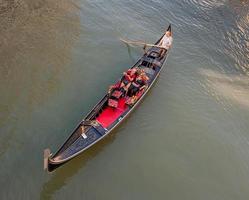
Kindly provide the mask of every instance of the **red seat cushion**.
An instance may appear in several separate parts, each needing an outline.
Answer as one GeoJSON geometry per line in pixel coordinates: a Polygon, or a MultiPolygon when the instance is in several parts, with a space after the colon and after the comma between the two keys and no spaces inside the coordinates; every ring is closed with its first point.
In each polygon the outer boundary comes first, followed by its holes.
{"type": "Polygon", "coordinates": [[[102,113],[100,113],[100,114],[96,119],[102,126],[106,128],[108,127],[116,120],[126,111],[127,107],[127,105],[125,103],[125,98],[122,98],[118,100],[118,106],[115,108],[108,106],[104,109],[102,113]]]}
{"type": "Polygon", "coordinates": [[[111,99],[109,99],[108,102],[108,106],[112,107],[117,108],[118,105],[118,101],[111,99]]]}
{"type": "Polygon", "coordinates": [[[112,94],[112,96],[118,99],[121,97],[122,93],[121,91],[115,90],[112,94]]]}

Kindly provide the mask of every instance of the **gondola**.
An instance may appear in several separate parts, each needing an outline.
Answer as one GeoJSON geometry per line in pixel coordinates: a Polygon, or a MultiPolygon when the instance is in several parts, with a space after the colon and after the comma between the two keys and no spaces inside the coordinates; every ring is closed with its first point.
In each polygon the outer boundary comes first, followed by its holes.
{"type": "MultiPolygon", "coordinates": [[[[156,42],[154,47],[149,48],[147,52],[137,61],[131,69],[135,68],[143,70],[146,74],[148,78],[147,85],[144,89],[138,92],[136,99],[131,102],[128,105],[126,97],[122,97],[115,99],[117,105],[113,107],[110,103],[111,95],[109,91],[94,107],[80,123],[75,128],[70,136],[59,149],[55,154],[51,154],[49,149],[44,149],[44,169],[51,172],[57,168],[83,152],[101,140],[116,128],[120,124],[125,120],[130,113],[134,110],[151,88],[155,82],[159,75],[168,56],[169,50],[167,51],[165,55],[160,57],[160,49],[157,45],[160,41],[164,35],[162,35],[160,39],[156,42]]],[[[167,29],[169,31],[172,33],[171,26],[170,24],[167,29]]]]}

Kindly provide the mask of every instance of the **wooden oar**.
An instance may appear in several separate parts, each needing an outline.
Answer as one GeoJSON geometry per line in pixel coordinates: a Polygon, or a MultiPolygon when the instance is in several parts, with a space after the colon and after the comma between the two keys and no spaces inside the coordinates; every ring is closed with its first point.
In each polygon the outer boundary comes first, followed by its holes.
{"type": "Polygon", "coordinates": [[[127,40],[120,38],[121,41],[127,44],[141,45],[151,47],[156,47],[160,48],[165,49],[165,48],[159,45],[156,45],[143,42],[139,41],[135,41],[127,40]]]}

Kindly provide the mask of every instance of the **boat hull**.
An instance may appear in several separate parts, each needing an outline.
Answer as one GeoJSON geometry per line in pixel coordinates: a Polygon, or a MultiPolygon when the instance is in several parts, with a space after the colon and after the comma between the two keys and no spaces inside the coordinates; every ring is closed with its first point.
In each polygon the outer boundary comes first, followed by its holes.
{"type": "MultiPolygon", "coordinates": [[[[139,67],[143,69],[146,73],[149,78],[149,83],[147,88],[143,92],[136,102],[131,106],[127,106],[124,102],[119,109],[119,111],[113,110],[107,106],[107,102],[109,98],[109,94],[106,94],[94,107],[87,115],[77,126],[74,130],[71,135],[61,147],[54,155],[50,154],[50,150],[44,153],[44,169],[46,169],[50,172],[54,170],[63,164],[85,151],[92,146],[104,138],[108,135],[124,121],[134,110],[138,106],[154,84],[161,72],[168,56],[169,51],[165,54],[164,58],[154,57],[159,55],[160,48],[156,47],[153,47],[148,50],[147,54],[144,54],[133,67],[139,67]],[[108,113],[108,119],[109,120],[105,119],[106,113],[108,113]],[[103,121],[103,117],[105,120],[107,121],[103,121]]],[[[158,44],[162,37],[154,44],[158,44]]],[[[171,26],[169,26],[167,30],[171,30],[171,26]]]]}

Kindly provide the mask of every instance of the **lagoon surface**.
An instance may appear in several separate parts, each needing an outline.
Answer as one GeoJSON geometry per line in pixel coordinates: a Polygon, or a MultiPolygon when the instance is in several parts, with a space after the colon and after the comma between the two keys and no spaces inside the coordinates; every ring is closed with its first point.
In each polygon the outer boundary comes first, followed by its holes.
{"type": "Polygon", "coordinates": [[[95,199],[122,200],[166,200],[249,200],[249,168],[249,0],[243,0],[155,0],[151,1],[141,0],[70,0],[27,0],[13,1],[3,0],[0,4],[0,147],[0,200],[29,199],[78,199],[91,200],[95,199]],[[106,92],[109,85],[114,83],[127,68],[134,64],[142,53],[141,48],[128,47],[119,41],[119,37],[136,40],[142,40],[152,43],[158,39],[169,23],[173,23],[174,45],[158,81],[144,101],[129,118],[110,135],[87,151],[51,174],[43,172],[43,150],[49,146],[54,153],[65,140],[76,125],[106,92]]]}

